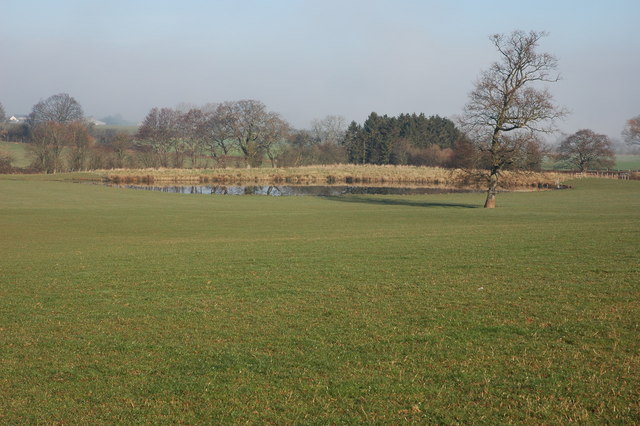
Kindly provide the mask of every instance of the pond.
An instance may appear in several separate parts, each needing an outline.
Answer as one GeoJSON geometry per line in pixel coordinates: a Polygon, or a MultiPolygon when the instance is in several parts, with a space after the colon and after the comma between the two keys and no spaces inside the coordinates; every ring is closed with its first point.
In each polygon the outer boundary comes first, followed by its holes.
{"type": "Polygon", "coordinates": [[[165,192],[170,193],[216,195],[253,195],[276,196],[334,196],[351,194],[374,195],[413,195],[479,192],[471,190],[445,188],[411,187],[364,186],[330,185],[321,186],[305,185],[301,186],[283,185],[220,185],[216,186],[206,185],[176,185],[172,186],[160,185],[125,185],[107,184],[108,186],[131,189],[165,192]]]}

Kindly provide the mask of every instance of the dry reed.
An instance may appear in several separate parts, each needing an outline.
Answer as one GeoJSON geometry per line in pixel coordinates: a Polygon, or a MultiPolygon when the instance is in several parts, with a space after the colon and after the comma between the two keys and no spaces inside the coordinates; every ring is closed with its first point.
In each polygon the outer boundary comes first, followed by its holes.
{"type": "MultiPolygon", "coordinates": [[[[372,185],[408,185],[419,186],[482,189],[486,186],[486,174],[481,171],[469,171],[458,169],[447,169],[431,167],[376,165],[329,165],[325,166],[310,166],[290,168],[255,168],[241,169],[237,168],[217,169],[172,169],[112,170],[103,172],[104,180],[111,183],[122,184],[273,184],[310,185],[347,184],[372,185]]],[[[550,172],[504,172],[499,183],[502,188],[511,190],[556,187],[564,178],[561,174],[550,172]]]]}

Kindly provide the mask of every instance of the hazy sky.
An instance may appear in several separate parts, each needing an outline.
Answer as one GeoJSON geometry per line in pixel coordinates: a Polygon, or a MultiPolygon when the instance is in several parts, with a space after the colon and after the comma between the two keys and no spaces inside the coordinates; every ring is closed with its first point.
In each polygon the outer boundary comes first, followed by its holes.
{"type": "Polygon", "coordinates": [[[27,114],[39,100],[63,91],[77,98],[88,116],[102,117],[117,113],[134,122],[142,119],[152,107],[173,107],[182,102],[197,104],[252,98],[260,100],[298,128],[308,127],[311,120],[333,114],[361,122],[373,111],[391,115],[416,112],[452,118],[461,111],[477,76],[498,58],[487,37],[493,33],[508,33],[515,29],[548,31],[539,48],[557,56],[563,80],[550,86],[557,102],[573,112],[560,128],[569,134],[585,127],[618,138],[626,120],[640,113],[640,0],[539,0],[534,2],[477,0],[459,1],[403,0],[171,0],[28,0],[0,1],[0,100],[8,114],[27,114]]]}

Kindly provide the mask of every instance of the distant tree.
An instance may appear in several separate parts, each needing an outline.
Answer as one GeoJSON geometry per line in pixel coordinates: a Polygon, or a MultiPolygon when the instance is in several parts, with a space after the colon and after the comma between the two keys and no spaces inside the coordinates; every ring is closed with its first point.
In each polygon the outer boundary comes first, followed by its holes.
{"type": "Polygon", "coordinates": [[[353,163],[402,164],[441,166],[447,162],[452,153],[451,149],[455,141],[461,137],[461,132],[451,120],[437,116],[427,117],[423,114],[401,114],[397,117],[381,116],[373,111],[361,126],[352,123],[347,130],[343,140],[348,156],[348,160],[353,163]]]}
{"type": "Polygon", "coordinates": [[[229,118],[230,133],[237,147],[243,153],[247,167],[257,167],[261,165],[265,154],[270,158],[273,166],[275,157],[273,150],[275,144],[286,138],[289,126],[277,113],[268,111],[264,103],[256,100],[242,100],[235,102],[227,103],[229,118]]]}
{"type": "Polygon", "coordinates": [[[201,165],[199,160],[204,152],[205,146],[204,142],[205,136],[205,127],[208,119],[207,115],[201,109],[193,108],[184,113],[178,115],[178,136],[180,139],[180,146],[190,160],[190,164],[192,168],[199,168],[201,165]]]}
{"type": "Polygon", "coordinates": [[[90,131],[92,136],[93,136],[97,143],[104,145],[108,145],[113,139],[118,132],[116,129],[109,128],[105,128],[101,126],[95,127],[97,126],[91,126],[90,131]]]}
{"type": "Polygon", "coordinates": [[[552,95],[545,89],[537,87],[538,82],[558,82],[559,76],[555,74],[557,60],[550,54],[537,52],[538,43],[546,34],[542,32],[529,32],[515,31],[508,35],[491,35],[491,40],[498,52],[500,59],[487,70],[482,73],[473,90],[460,120],[463,129],[482,152],[486,153],[489,161],[488,189],[485,208],[495,208],[498,181],[501,172],[513,165],[514,153],[525,149],[526,138],[519,135],[523,133],[550,132],[555,130],[553,126],[554,122],[565,115],[565,111],[554,105],[552,95]]]}
{"type": "Polygon", "coordinates": [[[192,108],[186,111],[181,111],[168,108],[153,108],[146,117],[139,129],[136,138],[138,142],[137,150],[139,159],[147,166],[182,167],[185,157],[191,158],[191,167],[199,167],[203,165],[203,155],[210,155],[219,166],[225,167],[225,160],[234,147],[243,154],[247,166],[252,167],[260,166],[266,155],[274,168],[280,152],[285,146],[289,125],[277,113],[268,111],[263,103],[255,100],[243,100],[234,102],[225,102],[219,105],[209,104],[201,108],[192,108]]]}
{"type": "Polygon", "coordinates": [[[102,121],[108,125],[115,126],[129,126],[133,124],[125,119],[124,119],[122,115],[118,113],[118,114],[107,116],[100,119],[102,121]]]}
{"type": "Polygon", "coordinates": [[[605,135],[595,133],[591,130],[586,129],[578,131],[574,134],[569,136],[562,141],[558,149],[558,159],[576,167],[579,171],[584,172],[590,169],[605,169],[613,167],[615,163],[615,155],[612,146],[611,140],[605,135]]]}
{"type": "Polygon", "coordinates": [[[476,147],[464,134],[453,143],[452,154],[445,166],[449,168],[464,169],[471,169],[478,166],[480,163],[479,158],[481,153],[476,148],[476,147]]]}
{"type": "MultiPolygon", "coordinates": [[[[176,164],[175,157],[175,150],[178,138],[178,125],[179,113],[173,109],[167,108],[152,108],[145,118],[135,138],[148,148],[148,151],[152,153],[156,164],[162,167],[168,167],[176,164]],[[175,160],[172,162],[172,156],[175,160]]],[[[143,146],[142,152],[148,152],[143,146]]]]}
{"type": "Polygon", "coordinates": [[[68,123],[76,121],[83,121],[84,117],[81,105],[72,97],[65,93],[61,93],[52,96],[34,105],[28,118],[28,122],[32,129],[39,124],[45,122],[68,123]]]}
{"type": "Polygon", "coordinates": [[[13,168],[12,164],[14,160],[14,157],[9,152],[4,150],[0,150],[0,174],[7,174],[12,172],[13,168]]]}
{"type": "Polygon", "coordinates": [[[343,116],[335,115],[328,115],[320,120],[313,120],[311,123],[311,130],[305,133],[308,137],[304,139],[309,142],[308,148],[305,153],[305,164],[335,164],[347,162],[347,154],[343,144],[347,127],[346,121],[343,116]]]}
{"type": "Polygon", "coordinates": [[[628,120],[622,133],[625,141],[629,144],[640,144],[640,114],[628,120]]]}
{"type": "Polygon", "coordinates": [[[419,114],[402,114],[397,118],[398,132],[399,137],[408,140],[414,146],[420,148],[425,148],[433,145],[437,145],[441,148],[451,148],[455,140],[459,138],[461,132],[452,120],[438,116],[438,115],[427,117],[423,113],[419,114]]]}
{"type": "Polygon", "coordinates": [[[267,118],[263,125],[264,127],[260,142],[264,149],[265,153],[269,159],[272,167],[277,167],[277,158],[284,148],[286,141],[286,139],[290,131],[290,127],[288,123],[279,116],[281,115],[271,112],[267,114],[267,118]]]}
{"type": "Polygon", "coordinates": [[[414,145],[410,139],[403,137],[396,137],[393,142],[389,158],[389,163],[396,165],[421,165],[421,159],[424,148],[421,148],[414,145]]]}
{"type": "Polygon", "coordinates": [[[203,139],[203,148],[208,155],[213,159],[218,167],[226,168],[226,161],[233,143],[234,133],[233,122],[235,115],[232,102],[226,102],[218,105],[208,104],[203,109],[206,119],[201,130],[203,139]]]}
{"type": "Polygon", "coordinates": [[[328,141],[322,144],[313,130],[297,130],[291,131],[287,139],[286,144],[280,146],[281,149],[278,155],[277,163],[281,166],[295,166],[321,164],[341,164],[347,162],[347,152],[343,144],[344,134],[337,144],[328,141]]]}
{"type": "Polygon", "coordinates": [[[396,118],[385,115],[381,116],[372,112],[363,125],[364,138],[367,139],[370,146],[367,162],[374,164],[393,164],[393,155],[392,157],[393,146],[400,137],[396,118]]]}
{"type": "Polygon", "coordinates": [[[3,135],[4,139],[9,141],[24,142],[29,140],[30,130],[29,126],[24,123],[6,123],[3,128],[3,135]]]}
{"type": "Polygon", "coordinates": [[[337,145],[330,143],[323,144],[318,144],[313,146],[311,150],[310,160],[307,164],[343,164],[348,162],[347,157],[347,153],[345,149],[342,145],[337,145]]]}
{"type": "Polygon", "coordinates": [[[0,102],[0,140],[5,140],[6,137],[8,132],[4,125],[7,119],[3,105],[0,102]]]}
{"type": "Polygon", "coordinates": [[[180,113],[186,113],[190,111],[191,110],[195,110],[199,109],[197,105],[193,103],[189,102],[180,102],[175,106],[174,110],[180,113]]]}
{"type": "Polygon", "coordinates": [[[313,135],[320,144],[331,144],[338,145],[343,139],[347,127],[345,118],[343,116],[335,115],[327,115],[326,117],[320,120],[313,120],[311,124],[311,130],[313,135]]]}
{"type": "Polygon", "coordinates": [[[406,153],[406,163],[393,163],[396,164],[406,164],[418,166],[424,166],[437,167],[446,166],[450,161],[453,156],[453,148],[441,148],[437,143],[424,148],[420,148],[413,146],[408,147],[406,153]]]}
{"type": "Polygon", "coordinates": [[[54,173],[63,171],[62,151],[69,139],[67,128],[67,123],[63,123],[51,121],[47,121],[36,125],[32,131],[31,142],[28,147],[32,160],[31,167],[39,171],[47,173],[54,173]]]}
{"type": "Polygon", "coordinates": [[[511,168],[515,170],[538,171],[542,171],[542,164],[547,150],[543,142],[538,138],[536,134],[525,134],[525,139],[521,145],[521,149],[517,150],[518,155],[513,159],[511,168]]]}
{"type": "Polygon", "coordinates": [[[362,126],[352,120],[346,131],[343,141],[343,145],[347,152],[349,162],[356,164],[365,164],[367,157],[367,145],[362,132],[362,126]]]}
{"type": "Polygon", "coordinates": [[[461,135],[460,131],[452,120],[437,115],[429,117],[426,121],[426,127],[427,139],[430,145],[436,145],[442,148],[451,148],[453,144],[461,135]]]}
{"type": "Polygon", "coordinates": [[[129,159],[129,153],[133,146],[132,143],[132,135],[125,132],[116,132],[107,142],[103,144],[105,155],[110,157],[106,166],[112,168],[122,168],[126,167],[129,159]]]}
{"type": "Polygon", "coordinates": [[[278,156],[278,165],[285,167],[295,167],[314,163],[313,154],[313,147],[317,145],[317,140],[309,130],[296,130],[290,132],[287,138],[287,143],[286,148],[281,151],[278,156]]]}
{"type": "Polygon", "coordinates": [[[65,125],[66,137],[65,143],[69,148],[68,152],[69,160],[69,171],[80,171],[87,170],[90,151],[95,140],[89,133],[87,126],[80,122],[73,122],[65,125]]]}

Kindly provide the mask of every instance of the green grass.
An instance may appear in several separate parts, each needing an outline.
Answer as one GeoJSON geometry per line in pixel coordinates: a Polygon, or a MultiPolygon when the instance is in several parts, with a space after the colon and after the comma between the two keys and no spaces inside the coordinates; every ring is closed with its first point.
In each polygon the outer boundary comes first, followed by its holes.
{"type": "Polygon", "coordinates": [[[12,165],[15,167],[28,167],[31,161],[28,157],[27,146],[25,143],[0,141],[0,151],[4,151],[9,153],[13,159],[12,165]]]}
{"type": "Polygon", "coordinates": [[[616,168],[619,170],[640,170],[640,155],[625,154],[627,155],[616,155],[616,168]]]}
{"type": "Polygon", "coordinates": [[[136,134],[138,132],[139,126],[135,125],[101,125],[97,126],[92,127],[96,133],[107,131],[112,131],[126,133],[132,135],[136,134]]]}
{"type": "Polygon", "coordinates": [[[200,196],[157,193],[13,177],[0,180],[0,424],[40,423],[322,423],[640,423],[640,262],[640,181],[584,180],[572,182],[576,189],[565,191],[499,194],[497,210],[482,210],[483,194],[415,196],[354,196],[333,198],[200,196]]]}

